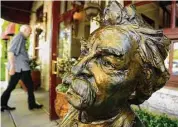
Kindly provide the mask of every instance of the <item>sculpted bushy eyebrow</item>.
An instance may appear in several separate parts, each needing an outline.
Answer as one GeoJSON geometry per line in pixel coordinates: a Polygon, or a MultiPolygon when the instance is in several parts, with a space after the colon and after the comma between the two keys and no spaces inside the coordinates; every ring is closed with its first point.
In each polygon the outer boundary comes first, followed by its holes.
{"type": "Polygon", "coordinates": [[[102,54],[100,55],[108,54],[106,55],[110,54],[108,55],[113,55],[119,57],[124,55],[123,52],[124,51],[120,51],[114,48],[98,48],[96,52],[96,55],[102,54]]]}

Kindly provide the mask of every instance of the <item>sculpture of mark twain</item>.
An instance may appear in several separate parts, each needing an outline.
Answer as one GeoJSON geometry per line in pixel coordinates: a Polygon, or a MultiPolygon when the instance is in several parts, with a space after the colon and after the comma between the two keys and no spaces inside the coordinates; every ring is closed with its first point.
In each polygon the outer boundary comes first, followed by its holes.
{"type": "Polygon", "coordinates": [[[68,102],[73,106],[61,123],[61,127],[74,127],[72,126],[81,127],[140,127],[144,126],[139,119],[130,108],[130,104],[141,104],[152,95],[152,93],[161,88],[165,84],[169,77],[167,70],[164,65],[164,59],[166,59],[169,42],[160,30],[155,30],[150,27],[131,9],[131,12],[124,8],[114,1],[115,2],[110,2],[104,13],[105,25],[93,32],[87,41],[87,47],[84,54],[81,55],[77,64],[72,67],[71,71],[63,80],[63,84],[69,85],[69,89],[67,92],[67,96],[68,102]]]}

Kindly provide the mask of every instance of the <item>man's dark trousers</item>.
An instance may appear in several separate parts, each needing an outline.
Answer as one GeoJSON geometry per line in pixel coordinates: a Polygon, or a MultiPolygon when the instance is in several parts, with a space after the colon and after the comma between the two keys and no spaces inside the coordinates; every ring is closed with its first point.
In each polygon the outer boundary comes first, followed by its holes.
{"type": "Polygon", "coordinates": [[[8,101],[10,97],[11,93],[15,88],[19,80],[21,79],[25,85],[27,89],[28,95],[28,102],[29,106],[31,106],[35,104],[36,104],[35,101],[34,93],[32,92],[34,92],[33,83],[31,76],[31,72],[29,71],[22,71],[19,73],[16,72],[14,75],[10,76],[10,78],[9,83],[7,88],[4,92],[1,97],[1,106],[7,106],[8,101]]]}

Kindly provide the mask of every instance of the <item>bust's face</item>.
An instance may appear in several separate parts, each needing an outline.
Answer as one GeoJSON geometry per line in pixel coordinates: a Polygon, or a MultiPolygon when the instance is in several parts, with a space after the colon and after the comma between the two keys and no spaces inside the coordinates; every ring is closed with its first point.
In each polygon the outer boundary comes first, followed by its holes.
{"type": "Polygon", "coordinates": [[[67,77],[63,81],[63,82],[71,85],[67,93],[67,97],[70,104],[75,108],[82,110],[87,110],[89,111],[94,110],[90,113],[100,116],[109,112],[112,114],[112,111],[124,105],[134,90],[136,83],[136,79],[139,73],[140,66],[137,61],[136,44],[134,44],[130,37],[129,37],[120,29],[116,27],[112,27],[108,27],[102,28],[98,30],[89,38],[88,43],[90,48],[87,54],[81,58],[79,62],[72,68],[71,75],[70,73],[71,78],[67,77]]]}

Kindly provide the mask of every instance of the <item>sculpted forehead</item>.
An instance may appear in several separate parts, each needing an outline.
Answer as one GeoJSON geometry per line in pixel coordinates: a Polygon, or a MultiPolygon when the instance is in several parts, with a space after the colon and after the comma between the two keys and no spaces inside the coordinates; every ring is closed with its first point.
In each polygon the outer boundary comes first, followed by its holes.
{"type": "Polygon", "coordinates": [[[103,49],[107,48],[107,49],[111,48],[116,49],[123,52],[124,53],[126,53],[131,47],[131,41],[132,41],[125,31],[119,28],[113,27],[109,26],[111,27],[107,27],[100,29],[99,29],[93,33],[89,40],[90,46],[91,48],[92,46],[91,50],[96,50],[98,48],[102,48],[100,49],[105,48],[103,49]]]}

